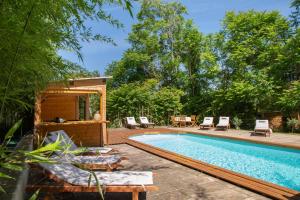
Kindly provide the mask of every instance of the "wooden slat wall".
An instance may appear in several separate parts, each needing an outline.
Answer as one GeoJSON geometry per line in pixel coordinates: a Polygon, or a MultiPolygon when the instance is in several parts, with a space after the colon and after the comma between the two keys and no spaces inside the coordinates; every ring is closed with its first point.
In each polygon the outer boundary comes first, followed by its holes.
{"type": "Polygon", "coordinates": [[[70,96],[64,95],[66,96],[49,96],[42,99],[41,112],[41,120],[44,121],[50,121],[57,117],[59,117],[63,118],[67,120],[76,120],[76,105],[77,97],[75,96],[70,96]]]}
{"type": "Polygon", "coordinates": [[[77,124],[73,125],[67,124],[69,125],[61,124],[57,124],[53,126],[44,126],[40,125],[38,128],[38,134],[43,137],[47,132],[51,131],[64,130],[72,139],[78,146],[100,146],[101,144],[100,134],[101,128],[101,124],[97,123],[93,124],[77,124]]]}

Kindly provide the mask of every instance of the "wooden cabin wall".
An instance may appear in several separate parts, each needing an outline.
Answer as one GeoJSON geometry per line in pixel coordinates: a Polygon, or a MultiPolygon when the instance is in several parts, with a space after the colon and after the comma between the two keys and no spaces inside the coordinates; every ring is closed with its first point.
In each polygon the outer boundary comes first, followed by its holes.
{"type": "Polygon", "coordinates": [[[63,124],[56,123],[58,124],[48,126],[44,126],[42,125],[38,126],[37,131],[38,135],[42,138],[46,135],[47,132],[60,130],[64,130],[72,139],[75,143],[76,145],[81,146],[92,146],[90,147],[97,146],[102,146],[103,142],[103,138],[101,138],[102,132],[102,128],[103,124],[96,123],[80,124],[67,124],[61,123],[63,124]]]}
{"type": "Polygon", "coordinates": [[[41,120],[44,121],[50,121],[56,118],[56,117],[60,117],[65,119],[68,120],[77,120],[78,105],[77,104],[77,97],[75,96],[56,96],[52,95],[54,96],[50,96],[43,98],[42,97],[41,108],[41,120]]]}

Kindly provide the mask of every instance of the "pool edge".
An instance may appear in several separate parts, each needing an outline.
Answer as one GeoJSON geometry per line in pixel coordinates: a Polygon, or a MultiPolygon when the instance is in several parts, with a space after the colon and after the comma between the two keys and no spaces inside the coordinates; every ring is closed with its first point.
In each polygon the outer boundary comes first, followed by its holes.
{"type": "MultiPolygon", "coordinates": [[[[159,156],[172,161],[183,165],[197,170],[227,181],[236,185],[238,185],[272,198],[281,199],[300,199],[300,192],[281,186],[258,179],[242,174],[216,166],[200,161],[172,152],[155,147],[147,144],[130,139],[128,137],[124,138],[126,144],[127,144],[159,156]]],[[[215,137],[215,135],[211,135],[207,134],[197,133],[197,134],[210,136],[215,137]]],[[[223,138],[228,138],[238,140],[240,139],[229,137],[220,137],[223,138]]],[[[130,136],[133,136],[142,134],[144,133],[138,133],[130,136]]],[[[176,131],[176,133],[185,133],[180,131],[176,131]]],[[[273,146],[282,146],[277,144],[276,144],[273,146]]],[[[196,132],[189,131],[189,133],[194,133],[196,132]]],[[[271,145],[268,143],[262,143],[264,144],[271,145]]],[[[249,140],[245,140],[251,142],[253,141],[249,140]]],[[[287,147],[286,145],[281,147],[287,147]]]]}

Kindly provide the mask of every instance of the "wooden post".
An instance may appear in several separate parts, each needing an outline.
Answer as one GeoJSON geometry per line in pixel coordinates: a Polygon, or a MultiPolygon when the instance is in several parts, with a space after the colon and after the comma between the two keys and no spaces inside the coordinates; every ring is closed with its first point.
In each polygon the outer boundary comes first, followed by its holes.
{"type": "MultiPolygon", "coordinates": [[[[104,85],[102,85],[100,91],[99,89],[100,101],[100,105],[99,112],[101,116],[101,120],[104,121],[106,121],[106,86],[104,85]]],[[[107,137],[106,127],[106,123],[102,123],[101,125],[102,133],[101,138],[102,136],[103,145],[107,144],[107,139],[108,135],[107,137]]]]}
{"type": "Polygon", "coordinates": [[[88,93],[85,97],[85,120],[89,120],[90,118],[90,103],[89,96],[88,93]]]}
{"type": "Polygon", "coordinates": [[[100,131],[99,135],[100,133],[100,146],[103,147],[104,145],[103,134],[104,136],[103,131],[103,123],[101,123],[99,124],[100,128],[99,127],[100,131]]]}
{"type": "Polygon", "coordinates": [[[132,200],[138,200],[139,196],[139,192],[135,191],[133,191],[132,194],[132,200]]]}
{"type": "Polygon", "coordinates": [[[75,116],[76,114],[75,119],[78,120],[79,120],[80,116],[79,109],[79,96],[76,96],[75,109],[75,116]]]}

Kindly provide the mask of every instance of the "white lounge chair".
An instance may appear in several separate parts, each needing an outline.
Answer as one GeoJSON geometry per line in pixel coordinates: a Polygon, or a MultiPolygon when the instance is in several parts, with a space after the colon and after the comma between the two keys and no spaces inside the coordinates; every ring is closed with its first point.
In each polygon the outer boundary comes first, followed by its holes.
{"type": "Polygon", "coordinates": [[[229,117],[220,117],[219,119],[219,123],[215,126],[217,127],[215,128],[222,129],[226,130],[230,128],[230,126],[229,117]]]}
{"type": "Polygon", "coordinates": [[[146,127],[153,126],[154,129],[155,124],[150,122],[149,121],[147,117],[140,117],[140,122],[141,126],[146,127]]]}
{"type": "Polygon", "coordinates": [[[136,122],[134,117],[126,117],[127,123],[127,128],[136,128],[136,127],[141,125],[136,122]]]}
{"type": "Polygon", "coordinates": [[[207,128],[214,127],[213,118],[214,117],[205,117],[203,121],[204,122],[200,124],[200,129],[203,128],[207,128]]]}
{"type": "Polygon", "coordinates": [[[99,186],[104,190],[103,192],[132,192],[132,200],[138,200],[139,192],[142,192],[158,190],[158,187],[153,185],[153,176],[152,172],[148,171],[125,171],[107,172],[103,172],[97,171],[92,173],[74,166],[74,165],[67,163],[58,163],[52,164],[44,163],[40,163],[39,166],[47,177],[55,181],[56,182],[49,185],[49,181],[46,179],[44,182],[40,181],[31,185],[27,185],[27,191],[34,191],[38,189],[44,192],[48,192],[51,191],[52,193],[69,192],[99,192],[99,186]]]}
{"type": "Polygon", "coordinates": [[[269,126],[269,121],[267,120],[256,120],[256,123],[254,131],[255,134],[264,134],[266,137],[268,133],[269,137],[272,132],[272,130],[269,126]]]}
{"type": "MultiPolygon", "coordinates": [[[[102,170],[111,171],[118,168],[123,167],[120,163],[123,160],[128,160],[128,158],[124,157],[119,156],[121,155],[108,155],[86,156],[74,155],[74,154],[67,151],[63,151],[65,150],[63,148],[62,151],[55,151],[51,158],[54,159],[70,163],[79,164],[84,168],[91,170],[102,170]]],[[[44,145],[54,143],[47,138],[46,136],[44,140],[45,144],[44,145]]]]}
{"type": "Polygon", "coordinates": [[[96,154],[97,153],[101,154],[105,154],[109,153],[113,151],[113,149],[108,147],[78,147],[72,140],[64,130],[60,130],[58,131],[49,132],[47,136],[47,137],[51,142],[55,142],[59,136],[61,139],[62,145],[68,145],[70,151],[80,151],[88,153],[92,153],[96,154]]]}
{"type": "MultiPolygon", "coordinates": [[[[76,156],[72,154],[67,154],[61,157],[59,155],[59,159],[69,163],[76,164],[80,165],[83,168],[91,170],[99,170],[112,171],[119,168],[123,168],[123,166],[119,163],[123,160],[128,160],[127,158],[119,156],[119,155],[96,156],[76,156]]],[[[54,159],[58,157],[58,156],[53,156],[54,159]]]]}

